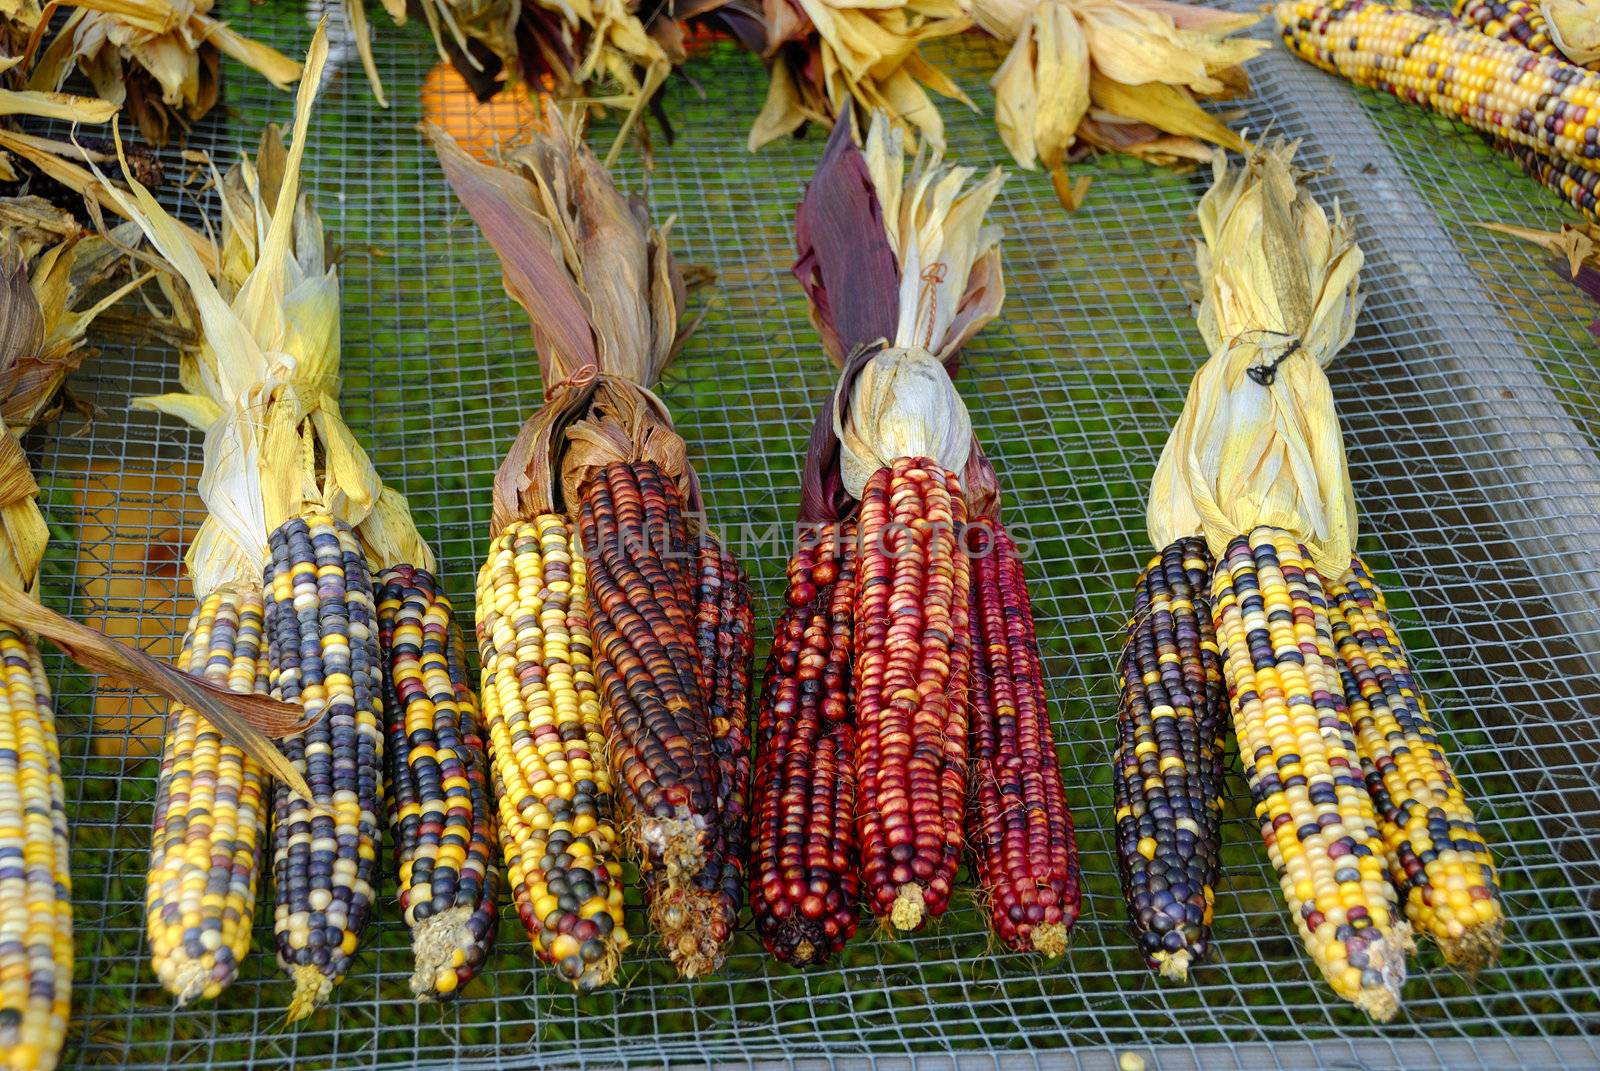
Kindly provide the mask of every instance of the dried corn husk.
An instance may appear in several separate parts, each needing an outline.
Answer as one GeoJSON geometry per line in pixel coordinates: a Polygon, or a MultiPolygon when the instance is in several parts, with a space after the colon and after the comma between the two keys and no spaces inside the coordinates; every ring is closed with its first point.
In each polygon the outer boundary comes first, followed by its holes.
{"type": "MultiPolygon", "coordinates": [[[[1557,269],[1575,287],[1595,302],[1600,303],[1600,224],[1585,222],[1574,225],[1565,223],[1556,233],[1500,224],[1486,223],[1481,226],[1538,246],[1555,255],[1557,269]]],[[[1600,339],[1600,318],[1588,324],[1589,333],[1600,339]]]]}
{"type": "Polygon", "coordinates": [[[1292,165],[1295,144],[1276,144],[1253,149],[1243,167],[1231,169],[1219,152],[1214,165],[1216,180],[1198,207],[1203,239],[1196,252],[1203,295],[1197,319],[1211,356],[1194,378],[1181,416],[1164,449],[1153,482],[1147,515],[1150,539],[1158,548],[1201,531],[1218,557],[1231,539],[1266,524],[1294,532],[1309,549],[1322,575],[1339,576],[1349,567],[1357,532],[1354,500],[1331,390],[1323,370],[1352,336],[1360,301],[1356,287],[1363,256],[1337,206],[1331,220],[1297,181],[1292,165]]]}
{"type": "Polygon", "coordinates": [[[492,165],[474,159],[438,127],[425,127],[453,189],[501,258],[505,289],[530,314],[548,403],[527,422],[496,476],[494,528],[580,501],[578,491],[593,470],[614,461],[649,460],[677,484],[692,512],[701,498],[683,439],[675,432],[666,406],[651,390],[699,321],[684,319],[688,292],[683,273],[667,246],[667,230],[651,224],[643,199],[623,196],[582,139],[581,112],[546,102],[545,119],[533,142],[492,165]]]}
{"type": "Polygon", "coordinates": [[[1258,22],[1260,13],[1233,13],[1161,0],[974,0],[974,18],[986,31],[1013,46],[991,82],[996,95],[996,122],[1005,144],[1021,166],[1049,170],[1065,202],[1070,200],[1064,169],[1069,160],[1092,149],[1122,151],[1160,164],[1209,158],[1211,144],[1242,152],[1243,143],[1223,122],[1200,107],[1196,98],[1232,96],[1248,86],[1241,66],[1269,44],[1231,36],[1258,22]]]}
{"type": "Polygon", "coordinates": [[[191,703],[225,729],[245,750],[276,771],[294,773],[264,733],[281,737],[306,728],[299,709],[256,696],[234,696],[40,606],[34,595],[50,532],[38,505],[38,491],[19,438],[59,413],[64,380],[94,351],[85,345],[85,334],[92,322],[151,277],[149,272],[119,284],[112,279],[120,274],[137,230],[127,226],[109,237],[85,232],[72,215],[35,197],[0,199],[0,417],[5,425],[0,430],[0,620],[52,640],[84,668],[122,678],[140,688],[191,703]]]}
{"type": "Polygon", "coordinates": [[[354,526],[375,568],[404,562],[432,570],[435,558],[416,530],[403,497],[383,485],[364,450],[344,422],[338,405],[340,342],[338,278],[327,258],[321,222],[299,185],[307,126],[327,50],[325,30],[318,28],[297,97],[293,142],[286,148],[276,127],[268,127],[254,162],[246,157],[220,181],[224,205],[222,249],[214,255],[215,276],[195,253],[178,226],[142,185],[129,178],[130,194],[114,193],[125,212],[140,226],[183,285],[177,305],[191,304],[199,327],[197,344],[182,356],[179,379],[186,392],[135,400],[134,406],[177,416],[206,432],[200,492],[209,514],[185,557],[197,596],[233,583],[258,582],[269,534],[286,520],[316,506],[354,526]]]}
{"type": "MultiPolygon", "coordinates": [[[[856,147],[850,116],[841,117],[796,217],[799,250],[795,271],[809,296],[813,320],[843,375],[822,421],[838,443],[838,489],[821,488],[809,475],[802,516],[826,517],[837,490],[857,499],[871,474],[900,457],[928,456],[955,473],[965,471],[973,442],[969,415],[951,380],[964,341],[997,314],[1004,297],[999,261],[1000,230],[984,220],[1004,178],[998,167],[974,184],[975,169],[945,165],[937,152],[922,147],[907,173],[904,135],[884,112],[875,112],[863,148],[856,147]]],[[[814,436],[812,454],[825,454],[814,436]]]]}
{"type": "Polygon", "coordinates": [[[1600,60],[1600,4],[1593,0],[1544,0],[1538,6],[1545,19],[1551,41],[1572,63],[1590,68],[1600,60]]]}
{"type": "Polygon", "coordinates": [[[971,100],[946,74],[925,61],[918,48],[926,41],[963,32],[973,23],[960,0],[875,0],[866,4],[845,0],[765,0],[769,92],[747,139],[752,152],[808,122],[829,123],[855,106],[863,116],[875,109],[884,112],[896,127],[927,140],[933,148],[943,149],[943,122],[928,90],[975,108],[971,100]]]}
{"type": "Polygon", "coordinates": [[[217,101],[220,55],[225,54],[254,69],[280,88],[289,88],[300,74],[300,65],[271,48],[244,37],[210,16],[211,0],[69,0],[74,10],[41,54],[28,79],[29,90],[58,91],[75,66],[89,79],[99,97],[119,108],[126,105],[145,139],[158,146],[166,143],[175,124],[183,126],[204,116],[217,101]]]}

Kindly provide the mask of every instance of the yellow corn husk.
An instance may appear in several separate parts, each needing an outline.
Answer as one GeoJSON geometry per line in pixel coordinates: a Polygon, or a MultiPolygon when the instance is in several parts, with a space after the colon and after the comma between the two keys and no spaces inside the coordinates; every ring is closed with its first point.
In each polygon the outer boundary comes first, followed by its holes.
{"type": "Polygon", "coordinates": [[[1548,34],[1555,47],[1570,61],[1581,66],[1590,67],[1600,60],[1600,4],[1592,0],[1543,0],[1538,9],[1544,18],[1548,34]]]}
{"type": "Polygon", "coordinates": [[[1021,166],[1050,170],[1060,190],[1069,188],[1062,174],[1069,157],[1088,148],[1113,149],[1158,162],[1208,158],[1211,144],[1240,151],[1244,143],[1221,121],[1198,106],[1196,98],[1232,95],[1246,85],[1241,65],[1268,46],[1266,42],[1230,36],[1255,24],[1259,14],[1226,12],[1156,0],[976,0],[973,16],[986,31],[1013,46],[991,82],[996,98],[995,120],[1003,141],[1021,166]]]}
{"type": "Polygon", "coordinates": [[[889,0],[868,4],[820,0],[796,0],[806,17],[786,23],[781,39],[770,43],[768,95],[747,139],[752,152],[814,120],[828,124],[848,108],[883,111],[897,128],[926,140],[935,150],[944,148],[943,122],[928,90],[975,108],[971,100],[949,77],[926,61],[918,51],[923,42],[964,32],[973,22],[960,3],[949,0],[889,0]]]}
{"type": "Polygon", "coordinates": [[[1202,290],[1198,322],[1211,356],[1192,382],[1184,410],[1164,449],[1153,480],[1148,517],[1150,539],[1158,548],[1200,531],[1218,558],[1234,538],[1264,525],[1297,533],[1322,575],[1341,576],[1352,555],[1358,524],[1339,425],[1323,368],[1352,336],[1360,303],[1356,283],[1363,256],[1337,206],[1332,221],[1297,183],[1291,163],[1295,146],[1278,144],[1253,151],[1242,168],[1232,168],[1218,155],[1215,183],[1198,208],[1203,240],[1197,251],[1202,290]]]}
{"type": "Polygon", "coordinates": [[[33,91],[58,91],[75,67],[83,73],[101,99],[120,109],[126,103],[143,136],[154,145],[166,144],[175,123],[185,125],[204,116],[217,101],[220,55],[227,55],[259,72],[277,87],[287,89],[300,74],[300,65],[269,47],[247,39],[210,16],[212,0],[70,0],[73,11],[40,54],[27,85],[33,91]]]}

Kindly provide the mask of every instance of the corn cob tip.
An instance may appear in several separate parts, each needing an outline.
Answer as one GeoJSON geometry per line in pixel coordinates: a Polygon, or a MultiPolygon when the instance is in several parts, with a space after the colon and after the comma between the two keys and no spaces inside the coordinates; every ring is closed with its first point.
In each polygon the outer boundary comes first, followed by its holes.
{"type": "Polygon", "coordinates": [[[420,1002],[433,1002],[455,991],[458,983],[457,965],[454,961],[456,950],[472,948],[478,941],[468,925],[475,911],[468,905],[460,905],[423,919],[412,930],[414,972],[410,982],[411,990],[420,1002]]]}
{"type": "Polygon", "coordinates": [[[1181,949],[1170,953],[1163,951],[1155,953],[1153,957],[1161,977],[1168,981],[1182,983],[1188,980],[1189,967],[1192,959],[1191,954],[1187,949],[1181,949]]]}
{"type": "Polygon", "coordinates": [[[640,818],[629,831],[641,849],[664,861],[668,885],[686,884],[699,874],[705,865],[704,834],[704,823],[698,816],[670,818],[650,816],[640,818]]]}
{"type": "Polygon", "coordinates": [[[713,973],[722,966],[725,956],[725,941],[719,940],[716,929],[720,907],[718,894],[688,885],[681,886],[663,885],[651,897],[650,914],[652,924],[661,935],[668,955],[682,978],[693,979],[713,973]]]}
{"type": "Polygon", "coordinates": [[[290,973],[295,988],[286,1015],[287,1022],[292,1023],[305,1019],[325,1003],[333,988],[334,981],[313,964],[302,964],[293,967],[290,973]]]}
{"type": "Polygon", "coordinates": [[[898,930],[911,931],[920,927],[925,917],[925,895],[921,886],[913,882],[908,882],[900,886],[890,913],[890,924],[898,930]]]}
{"type": "Polygon", "coordinates": [[[1468,927],[1462,935],[1439,938],[1437,942],[1444,958],[1451,966],[1472,974],[1496,960],[1503,942],[1504,932],[1504,918],[1496,918],[1490,922],[1468,927]]]}
{"type": "Polygon", "coordinates": [[[162,979],[172,994],[175,1007],[183,1008],[191,1001],[202,998],[213,973],[198,961],[190,960],[183,963],[174,973],[170,980],[162,979]]]}
{"type": "Polygon", "coordinates": [[[1033,949],[1047,958],[1053,959],[1062,956],[1068,949],[1068,928],[1064,923],[1054,922],[1041,924],[1034,928],[1031,936],[1033,949]]]}
{"type": "Polygon", "coordinates": [[[1388,933],[1368,946],[1367,952],[1371,966],[1381,976],[1382,984],[1377,986],[1364,986],[1354,998],[1354,1005],[1377,1023],[1387,1023],[1394,1018],[1400,1007],[1400,996],[1406,975],[1406,957],[1415,952],[1412,927],[1404,921],[1395,924],[1388,933]]]}

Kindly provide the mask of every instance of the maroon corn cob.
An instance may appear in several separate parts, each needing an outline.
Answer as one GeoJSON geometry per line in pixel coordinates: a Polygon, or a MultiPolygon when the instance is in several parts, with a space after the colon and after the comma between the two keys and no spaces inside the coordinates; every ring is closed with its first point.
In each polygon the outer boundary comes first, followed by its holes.
{"type": "Polygon", "coordinates": [[[989,907],[993,931],[1014,951],[1037,951],[1051,957],[1065,953],[1068,934],[1079,913],[1080,897],[1075,837],[1049,717],[1033,617],[1021,560],[1014,542],[998,522],[986,517],[974,522],[967,546],[971,552],[970,618],[973,658],[970,743],[977,876],[989,907]]]}
{"type": "Polygon", "coordinates": [[[856,794],[854,767],[855,723],[851,691],[853,618],[857,553],[855,524],[826,523],[806,535],[789,561],[787,605],[777,624],[765,674],[759,718],[752,811],[754,827],[752,911],[764,945],[776,959],[798,966],[821,963],[840,950],[857,928],[855,904],[859,889],[853,822],[856,794]]]}
{"type": "Polygon", "coordinates": [[[971,565],[957,535],[966,519],[958,478],[928,458],[902,458],[873,474],[862,491],[859,522],[860,547],[855,612],[857,827],[866,895],[873,912],[899,930],[911,930],[945,911],[962,852],[967,769],[968,695],[971,655],[967,616],[971,565]]]}
{"type": "Polygon", "coordinates": [[[597,675],[608,753],[635,842],[652,921],[681,974],[692,978],[718,967],[741,901],[749,763],[746,719],[752,630],[747,586],[737,564],[709,539],[691,543],[678,489],[649,461],[605,465],[587,482],[581,497],[580,530],[591,590],[597,675]]]}
{"type": "Polygon", "coordinates": [[[711,746],[718,769],[715,823],[702,870],[679,890],[652,881],[652,915],[663,934],[673,934],[666,948],[682,976],[692,978],[715,971],[721,965],[743,901],[744,869],[748,846],[748,791],[751,761],[748,728],[748,705],[754,627],[748,585],[740,565],[710,535],[700,537],[695,588],[695,637],[707,701],[711,746]]]}

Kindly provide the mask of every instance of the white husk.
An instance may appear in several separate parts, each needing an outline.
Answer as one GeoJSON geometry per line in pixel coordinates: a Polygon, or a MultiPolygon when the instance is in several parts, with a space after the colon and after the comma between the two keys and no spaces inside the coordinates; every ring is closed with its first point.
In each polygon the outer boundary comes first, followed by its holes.
{"type": "Polygon", "coordinates": [[[920,151],[906,178],[903,135],[882,112],[874,112],[863,153],[883,214],[886,235],[901,270],[900,316],[892,346],[874,357],[855,380],[849,406],[835,405],[835,425],[841,441],[841,468],[846,490],[857,498],[873,472],[899,457],[925,456],[958,474],[964,469],[971,446],[971,418],[943,365],[973,333],[997,314],[1004,297],[999,265],[1000,228],[985,224],[985,215],[1005,178],[999,168],[969,188],[975,168],[943,166],[939,154],[920,151]],[[837,415],[841,407],[849,412],[842,422],[837,415]]]}
{"type": "Polygon", "coordinates": [[[1163,548],[1178,538],[1203,532],[1214,554],[1220,554],[1229,541],[1263,524],[1287,529],[1307,545],[1319,570],[1336,578],[1348,568],[1356,537],[1356,513],[1338,421],[1324,368],[1352,337],[1360,302],[1356,287],[1363,256],[1336,207],[1332,223],[1308,193],[1297,187],[1291,163],[1295,145],[1275,145],[1253,151],[1242,168],[1231,170],[1219,153],[1215,165],[1216,181],[1198,209],[1204,239],[1196,251],[1203,296],[1197,320],[1212,356],[1195,376],[1182,414],[1167,443],[1153,481],[1147,517],[1152,544],[1163,548]],[[1247,370],[1283,358],[1269,387],[1252,380],[1247,370]]]}
{"type": "Polygon", "coordinates": [[[1539,7],[1546,20],[1551,40],[1567,59],[1581,66],[1588,66],[1600,59],[1600,0],[1545,0],[1539,7]]]}

